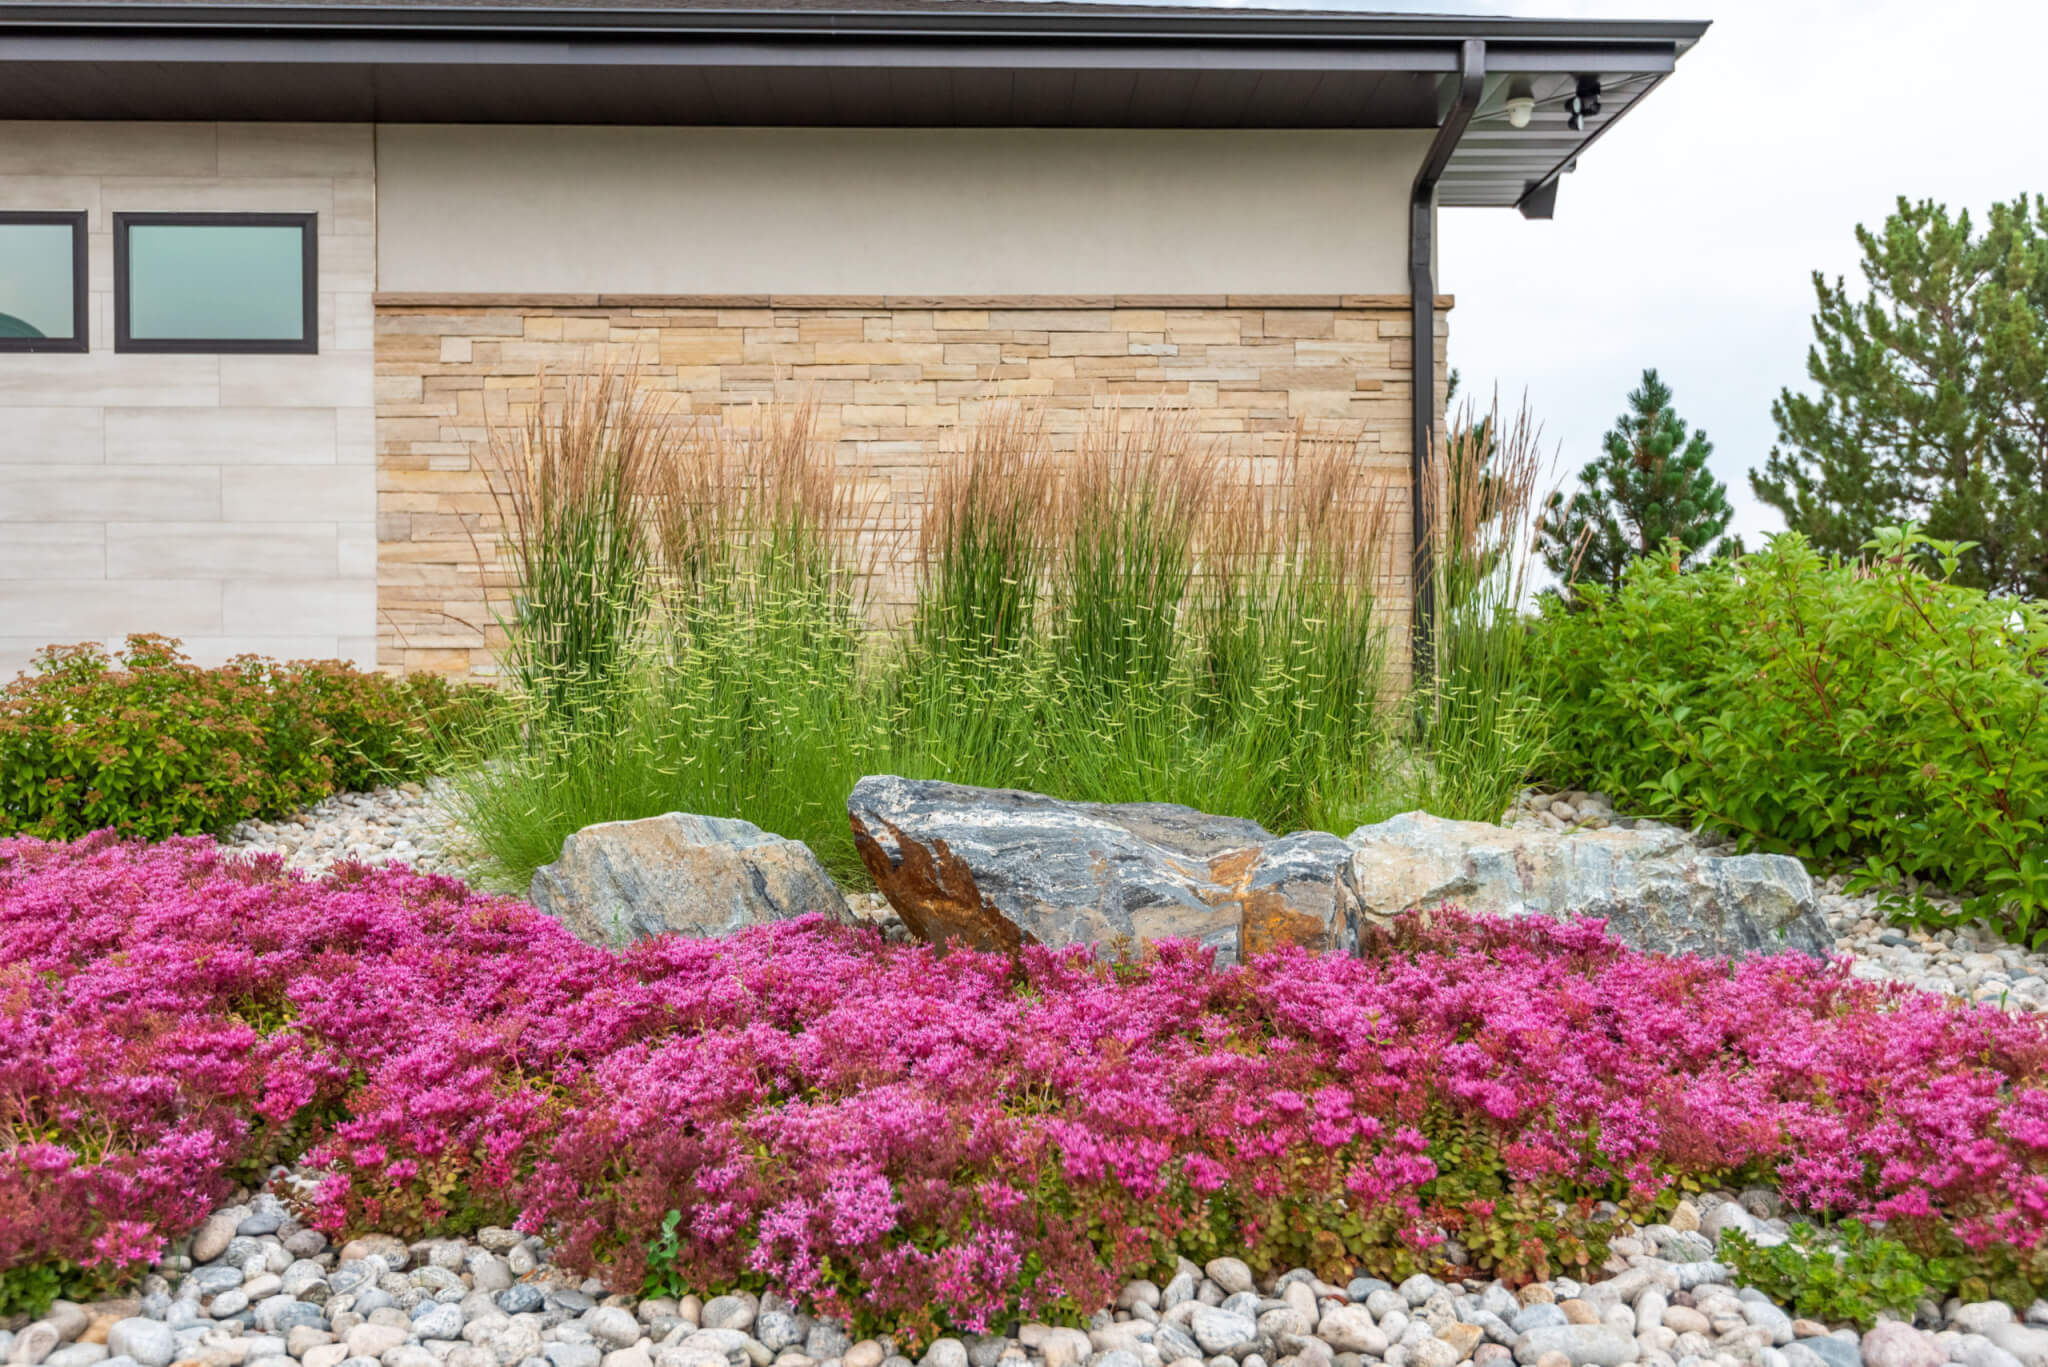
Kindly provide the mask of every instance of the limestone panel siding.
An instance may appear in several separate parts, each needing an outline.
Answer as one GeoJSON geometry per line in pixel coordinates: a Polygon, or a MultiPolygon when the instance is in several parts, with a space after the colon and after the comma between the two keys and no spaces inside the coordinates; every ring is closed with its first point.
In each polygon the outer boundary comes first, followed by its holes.
{"type": "Polygon", "coordinates": [[[88,212],[90,353],[0,354],[0,677],[12,676],[41,645],[159,632],[181,636],[192,655],[210,663],[247,650],[283,657],[340,657],[368,665],[375,659],[375,506],[372,365],[376,230],[373,133],[369,126],[211,123],[0,122],[0,209],[88,212]],[[318,216],[319,355],[116,354],[113,349],[112,215],[119,211],[315,212],[318,216]]]}
{"type": "MultiPolygon", "coordinates": [[[[819,403],[821,433],[832,442],[842,476],[913,518],[939,462],[958,447],[959,430],[994,404],[1020,400],[1042,405],[1056,441],[1071,439],[1101,408],[1161,406],[1193,410],[1200,427],[1233,456],[1273,454],[1298,428],[1359,439],[1405,498],[1409,462],[1410,320],[1406,296],[814,297],[435,296],[380,294],[376,316],[378,660],[384,668],[491,675],[507,587],[496,549],[496,505],[490,492],[490,436],[534,403],[541,374],[551,383],[604,363],[637,366],[643,384],[673,392],[683,411],[736,420],[755,404],[805,392],[819,403]]],[[[1406,507],[1398,509],[1390,613],[1407,613],[1406,507]]],[[[1441,359],[1449,299],[1439,298],[1435,344],[1441,359]]]]}
{"type": "Polygon", "coordinates": [[[535,293],[960,295],[1097,292],[1406,292],[1407,203],[1433,130],[1233,129],[754,128],[385,124],[378,127],[380,288],[389,291],[535,293]]]}

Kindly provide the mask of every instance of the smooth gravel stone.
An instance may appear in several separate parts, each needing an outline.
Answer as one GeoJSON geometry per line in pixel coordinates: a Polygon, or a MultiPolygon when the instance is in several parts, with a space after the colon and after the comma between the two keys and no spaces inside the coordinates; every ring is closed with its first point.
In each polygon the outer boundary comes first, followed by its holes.
{"type": "Polygon", "coordinates": [[[258,1320],[273,1332],[288,1334],[295,1329],[306,1328],[326,1330],[328,1322],[320,1305],[303,1300],[277,1305],[274,1298],[258,1308],[258,1320]]]}
{"type": "Polygon", "coordinates": [[[1230,1257],[1219,1257],[1208,1262],[1204,1268],[1205,1276],[1227,1295],[1252,1292],[1254,1288],[1252,1275],[1248,1265],[1239,1259],[1230,1257]]]}
{"type": "Polygon", "coordinates": [[[1464,1322],[1479,1329],[1485,1339],[1499,1345],[1511,1345],[1515,1334],[1510,1324],[1499,1315],[1483,1308],[1470,1312],[1464,1322]]]}
{"type": "Polygon", "coordinates": [[[422,1307],[412,1320],[412,1332],[422,1339],[458,1340],[466,1319],[458,1305],[434,1302],[422,1307]]]}
{"type": "MultiPolygon", "coordinates": [[[[1091,1367],[1144,1367],[1141,1361],[1135,1354],[1122,1350],[1114,1350],[1101,1354],[1093,1360],[1091,1367]]],[[[1245,1367],[1255,1360],[1255,1357],[1246,1359],[1245,1367]]]]}
{"type": "Polygon", "coordinates": [[[1254,1320],[1266,1307],[1262,1299],[1254,1292],[1239,1292],[1226,1297],[1218,1308],[1228,1313],[1241,1315],[1254,1320]]]}
{"type": "Polygon", "coordinates": [[[745,1331],[752,1326],[757,1312],[757,1302],[751,1295],[720,1295],[705,1303],[699,1322],[702,1328],[745,1331]]]}
{"type": "Polygon", "coordinates": [[[326,1236],[318,1230],[303,1228],[283,1237],[283,1247],[295,1257],[307,1258],[316,1257],[327,1249],[328,1242],[326,1236]]]}
{"type": "Polygon", "coordinates": [[[202,1296],[210,1296],[241,1287],[244,1279],[239,1269],[219,1264],[215,1264],[197,1268],[183,1279],[179,1287],[181,1295],[191,1290],[202,1296]]]}
{"type": "Polygon", "coordinates": [[[548,1294],[548,1300],[554,1305],[573,1314],[583,1314],[596,1306],[596,1300],[585,1292],[571,1287],[563,1287],[551,1290],[548,1294]]]}
{"type": "Polygon", "coordinates": [[[1326,1310],[1316,1326],[1315,1336],[1338,1352],[1356,1353],[1371,1357],[1383,1357],[1390,1345],[1386,1334],[1375,1325],[1367,1307],[1351,1304],[1326,1310]]]}
{"type": "Polygon", "coordinates": [[[12,1334],[5,1361],[13,1367],[31,1367],[42,1362],[59,1347],[61,1337],[56,1326],[48,1321],[37,1321],[12,1334]]]}
{"type": "Polygon", "coordinates": [[[590,1311],[582,1320],[583,1327],[595,1341],[610,1349],[625,1348],[638,1341],[641,1331],[639,1323],[632,1313],[619,1307],[602,1307],[590,1311]]]}
{"type": "Polygon", "coordinates": [[[276,1233],[285,1220],[282,1210],[258,1210],[236,1224],[235,1233],[239,1236],[256,1237],[276,1233]]]}
{"type": "MultiPolygon", "coordinates": [[[[853,1345],[847,1333],[835,1324],[821,1321],[813,1325],[805,1341],[804,1348],[805,1354],[820,1363],[843,1358],[853,1345]]],[[[973,1355],[970,1350],[970,1361],[973,1355]]]]}
{"type": "Polygon", "coordinates": [[[1951,1361],[1966,1367],[2022,1367],[2018,1358],[1982,1335],[1966,1334],[1950,1351],[1951,1361]]]}
{"type": "Polygon", "coordinates": [[[58,1349],[44,1360],[44,1367],[93,1367],[110,1355],[104,1344],[90,1343],[73,1343],[58,1349]]]}
{"type": "Polygon", "coordinates": [[[543,1355],[553,1367],[599,1367],[602,1357],[602,1350],[593,1343],[553,1343],[546,1347],[543,1355]]]}
{"type": "Polygon", "coordinates": [[[476,1288],[494,1293],[503,1291],[513,1285],[513,1278],[509,1268],[499,1256],[486,1250],[476,1250],[468,1258],[468,1268],[476,1288]]]}
{"type": "Polygon", "coordinates": [[[1562,1326],[1568,1322],[1565,1312],[1553,1303],[1540,1303],[1522,1307],[1510,1321],[1510,1326],[1518,1335],[1538,1329],[1562,1326]]]}
{"type": "Polygon", "coordinates": [[[1636,1360],[1640,1350],[1633,1336],[1604,1325],[1565,1324],[1532,1330],[1518,1335],[1513,1350],[1517,1361],[1524,1367],[1533,1367],[1546,1353],[1561,1353],[1576,1367],[1621,1367],[1636,1360]]]}
{"type": "Polygon", "coordinates": [[[1786,1312],[1767,1301],[1744,1300],[1742,1304],[1742,1313],[1752,1326],[1770,1336],[1774,1347],[1790,1343],[1794,1337],[1791,1318],[1786,1312]]]}
{"type": "Polygon", "coordinates": [[[232,1317],[247,1308],[250,1302],[248,1294],[239,1287],[218,1294],[213,1298],[208,1308],[213,1318],[222,1319],[232,1317]]]}
{"type": "MultiPolygon", "coordinates": [[[[245,1367],[300,1367],[294,1358],[280,1354],[249,1358],[245,1362],[245,1367]]],[[[400,1367],[387,1356],[384,1367],[400,1367]]],[[[423,1365],[415,1363],[412,1367],[421,1367],[423,1365]]],[[[431,1366],[438,1367],[438,1363],[431,1366]]]]}
{"type": "Polygon", "coordinates": [[[538,1264],[538,1259],[532,1250],[522,1244],[511,1249],[504,1255],[508,1268],[515,1277],[522,1277],[534,1271],[538,1264]]]}
{"type": "Polygon", "coordinates": [[[286,1337],[287,1353],[292,1356],[302,1358],[308,1350],[315,1347],[332,1344],[334,1340],[332,1335],[324,1331],[301,1325],[289,1331],[286,1337]]]}
{"type": "Polygon", "coordinates": [[[1182,1359],[1200,1359],[1203,1355],[1199,1346],[1191,1336],[1178,1326],[1163,1323],[1154,1336],[1153,1342],[1163,1362],[1169,1363],[1182,1359]]]}
{"type": "Polygon", "coordinates": [[[969,1367],[966,1347],[958,1338],[942,1337],[933,1342],[919,1361],[919,1367],[969,1367]]]}
{"type": "Polygon", "coordinates": [[[1365,1300],[1367,1311],[1378,1321],[1395,1312],[1405,1312],[1408,1305],[1406,1298],[1390,1286],[1383,1285],[1369,1292],[1365,1300]]]}
{"type": "Polygon", "coordinates": [[[1249,1317],[1212,1307],[1203,1307],[1192,1313],[1189,1326],[1192,1336],[1206,1353],[1224,1355],[1232,1354],[1256,1342],[1258,1331],[1256,1323],[1249,1317]]]}
{"type": "Polygon", "coordinates": [[[753,1336],[772,1351],[777,1352],[795,1345],[801,1341],[801,1336],[795,1316],[785,1311],[773,1310],[759,1313],[753,1326],[753,1336]]]}
{"type": "Polygon", "coordinates": [[[2018,1324],[1993,1325],[1985,1336],[1993,1343],[2018,1358],[2024,1367],[2048,1367],[2048,1329],[2018,1324]]]}
{"type": "Polygon", "coordinates": [[[1422,1274],[1416,1274],[1403,1281],[1396,1289],[1410,1307],[1421,1307],[1442,1287],[1434,1279],[1422,1274]]]}
{"type": "Polygon", "coordinates": [[[139,1317],[121,1319],[109,1328],[107,1344],[110,1354],[132,1357],[141,1367],[167,1367],[177,1354],[177,1339],[170,1326],[160,1321],[139,1317]]]}
{"type": "Polygon", "coordinates": [[[1993,1326],[2015,1323],[2015,1316],[2011,1307],[2002,1302],[1989,1301],[1962,1304],[1950,1318],[1950,1327],[1964,1334],[1988,1335],[1993,1326]]]}
{"type": "Polygon", "coordinates": [[[1870,1367],[1941,1367],[1948,1359],[1947,1350],[1932,1336],[1897,1320],[1877,1323],[1861,1340],[1862,1360],[1870,1367]]]}
{"type": "Polygon", "coordinates": [[[415,1269],[410,1273],[410,1279],[415,1286],[436,1292],[451,1288],[468,1289],[459,1272],[439,1265],[429,1264],[415,1269]]]}
{"type": "Polygon", "coordinates": [[[530,1284],[520,1283],[506,1287],[495,1296],[495,1303],[505,1314],[512,1315],[538,1312],[542,1307],[545,1299],[540,1289],[530,1284]]]}
{"type": "Polygon", "coordinates": [[[209,1216],[194,1235],[190,1248],[190,1255],[196,1263],[211,1262],[224,1254],[237,1231],[239,1217],[227,1210],[209,1216]]]}

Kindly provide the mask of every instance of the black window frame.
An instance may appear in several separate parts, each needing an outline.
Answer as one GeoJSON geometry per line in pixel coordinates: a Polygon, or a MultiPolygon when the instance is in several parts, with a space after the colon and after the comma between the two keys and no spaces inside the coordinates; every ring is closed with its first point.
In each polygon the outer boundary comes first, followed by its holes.
{"type": "Polygon", "coordinates": [[[170,354],[318,354],[318,300],[317,213],[118,212],[113,215],[115,348],[116,352],[170,354]],[[136,226],[299,227],[302,231],[303,335],[297,338],[279,339],[186,338],[134,338],[130,332],[129,228],[136,226]]]}
{"type": "Polygon", "coordinates": [[[0,353],[85,353],[90,348],[88,213],[82,210],[40,211],[0,211],[0,225],[70,225],[72,232],[73,336],[66,338],[0,338],[0,353]]]}

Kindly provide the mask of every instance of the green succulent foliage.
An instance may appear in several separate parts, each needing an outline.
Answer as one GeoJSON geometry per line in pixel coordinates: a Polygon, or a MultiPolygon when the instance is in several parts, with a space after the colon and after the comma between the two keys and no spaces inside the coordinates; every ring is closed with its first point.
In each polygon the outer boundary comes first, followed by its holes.
{"type": "Polygon", "coordinates": [[[1783,391],[1773,408],[1781,443],[1749,478],[1758,497],[1782,513],[1788,526],[1824,552],[1851,556],[1876,528],[1916,520],[1933,537],[1971,544],[1962,552],[1955,582],[2000,593],[2048,599],[2048,196],[2024,196],[1992,206],[1981,234],[1966,211],[1952,217],[1944,205],[1900,201],[1880,232],[1858,227],[1864,288],[1853,298],[1843,280],[1813,275],[1817,304],[1807,368],[1815,393],[1783,391]]]}
{"type": "Polygon", "coordinates": [[[1875,1232],[1852,1218],[1823,1231],[1803,1222],[1792,1224],[1786,1242],[1763,1247],[1738,1230],[1728,1230],[1720,1241],[1719,1256],[1735,1268],[1741,1280],[1803,1316],[1833,1324],[1845,1322],[1868,1328],[1882,1310],[1909,1314],[1921,1298],[1945,1299],[1959,1284],[1958,1266],[1948,1259],[1921,1256],[1899,1241],[1875,1232]]]}
{"type": "Polygon", "coordinates": [[[1532,649],[1539,688],[1554,708],[1558,780],[1611,791],[1634,810],[1733,832],[1745,848],[1772,850],[1855,871],[1864,887],[1916,879],[1964,895],[1963,911],[2038,947],[2048,938],[2048,607],[1995,597],[1954,582],[1967,545],[1924,539],[1915,527],[1881,529],[1864,561],[1823,556],[1796,533],[1776,537],[1763,551],[1684,575],[1665,558],[1638,562],[1619,593],[1581,587],[1581,612],[1547,608],[1532,649]]]}
{"type": "Polygon", "coordinates": [[[1594,583],[1617,590],[1629,565],[1643,557],[1668,551],[1687,567],[1711,551],[1734,515],[1724,486],[1707,467],[1713,448],[1703,431],[1691,429],[1674,409],[1672,392],[1654,369],[1646,369],[1639,387],[1628,395],[1629,408],[1605,436],[1603,453],[1580,470],[1577,489],[1567,502],[1562,491],[1552,493],[1537,532],[1547,567],[1564,583],[1594,583]]]}

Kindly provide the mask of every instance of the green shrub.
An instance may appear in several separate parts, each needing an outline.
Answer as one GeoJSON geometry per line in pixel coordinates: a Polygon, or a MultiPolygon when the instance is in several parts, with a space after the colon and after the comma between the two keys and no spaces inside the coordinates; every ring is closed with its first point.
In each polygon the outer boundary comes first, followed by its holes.
{"type": "Polygon", "coordinates": [[[1732,831],[1746,847],[1788,852],[1823,864],[1856,861],[1865,884],[1909,875],[1963,893],[1965,911],[2039,947],[2048,938],[2048,610],[2033,602],[1997,598],[1949,583],[1961,547],[1921,540],[1911,527],[1881,531],[1867,563],[1823,558],[1795,535],[1779,536],[1763,552],[1682,575],[1656,559],[1640,562],[1617,597],[1591,592],[1591,612],[1548,611],[1536,638],[1539,682],[1556,710],[1558,779],[1613,792],[1628,808],[1732,831]]]}
{"type": "Polygon", "coordinates": [[[1955,1264],[1946,1259],[1921,1257],[1902,1242],[1871,1231],[1860,1220],[1846,1219],[1825,1232],[1805,1222],[1792,1223],[1786,1243],[1762,1247],[1738,1230],[1728,1230],[1722,1237],[1719,1255],[1736,1269],[1742,1281],[1803,1316],[1831,1323],[1850,1322],[1868,1328],[1883,1310],[1910,1315],[1921,1298],[1944,1299],[1956,1290],[1960,1281],[1955,1264]]]}
{"type": "Polygon", "coordinates": [[[223,831],[238,820],[281,815],[335,791],[363,788],[420,772],[436,728],[453,736],[478,702],[439,679],[399,680],[328,661],[281,663],[246,655],[214,670],[192,664],[169,637],[136,635],[114,657],[95,645],[51,647],[38,654],[34,669],[0,690],[0,834],[24,833],[62,839],[108,827],[142,838],[223,831]]]}

